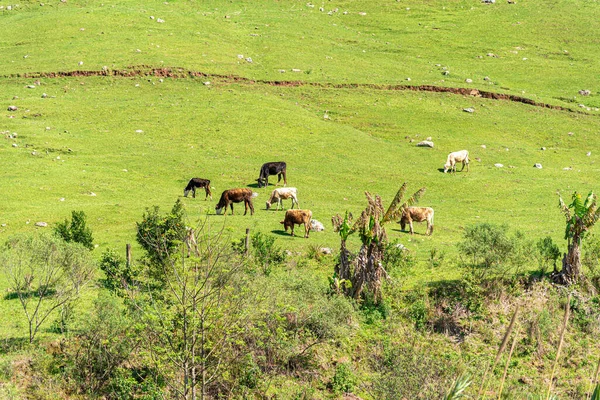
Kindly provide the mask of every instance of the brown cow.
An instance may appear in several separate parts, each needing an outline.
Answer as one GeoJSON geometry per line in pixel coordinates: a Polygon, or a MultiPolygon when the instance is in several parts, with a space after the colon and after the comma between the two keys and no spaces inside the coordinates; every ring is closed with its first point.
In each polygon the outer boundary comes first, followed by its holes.
{"type": "Polygon", "coordinates": [[[404,232],[407,222],[409,224],[410,230],[410,234],[414,234],[413,226],[412,221],[419,222],[427,221],[427,229],[426,234],[431,235],[433,230],[434,224],[434,212],[433,208],[427,207],[409,207],[403,211],[400,221],[401,227],[404,232]]]}
{"type": "Polygon", "coordinates": [[[234,215],[233,207],[233,203],[239,203],[243,201],[245,205],[245,216],[250,206],[251,214],[252,216],[254,212],[254,208],[251,199],[259,195],[248,188],[237,188],[223,191],[223,192],[219,201],[215,208],[217,214],[220,215],[224,207],[223,215],[225,215],[229,205],[231,208],[231,214],[234,215]]]}
{"type": "Polygon", "coordinates": [[[294,226],[295,224],[299,225],[304,224],[305,230],[305,238],[308,238],[311,225],[312,212],[309,210],[293,209],[287,210],[283,221],[279,222],[284,225],[286,233],[289,226],[291,229],[291,235],[294,236],[294,226]]]}

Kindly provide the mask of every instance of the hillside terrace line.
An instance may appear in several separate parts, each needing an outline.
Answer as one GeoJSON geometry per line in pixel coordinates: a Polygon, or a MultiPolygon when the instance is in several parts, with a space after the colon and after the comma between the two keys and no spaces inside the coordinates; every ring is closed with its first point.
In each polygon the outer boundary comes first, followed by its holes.
{"type": "Polygon", "coordinates": [[[175,67],[154,68],[149,66],[142,65],[129,67],[125,69],[114,69],[65,71],[55,72],[37,72],[5,75],[4,78],[44,78],[108,76],[123,77],[156,77],[182,79],[194,77],[211,78],[226,82],[253,84],[288,87],[299,87],[303,86],[338,89],[367,89],[397,91],[403,90],[442,93],[449,93],[466,96],[481,97],[486,99],[503,100],[521,103],[532,106],[589,115],[583,111],[561,106],[538,102],[531,99],[515,95],[498,93],[471,88],[460,88],[429,85],[401,85],[358,83],[343,83],[339,84],[297,81],[281,81],[257,80],[233,75],[209,74],[197,71],[193,71],[175,67]]]}

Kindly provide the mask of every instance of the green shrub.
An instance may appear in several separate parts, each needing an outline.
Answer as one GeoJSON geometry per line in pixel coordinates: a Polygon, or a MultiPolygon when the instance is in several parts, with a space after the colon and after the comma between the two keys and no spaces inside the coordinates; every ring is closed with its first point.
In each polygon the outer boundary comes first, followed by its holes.
{"type": "MultiPolygon", "coordinates": [[[[147,208],[144,214],[141,222],[136,223],[137,229],[136,240],[146,252],[151,265],[159,267],[175,254],[178,247],[183,241],[186,235],[185,218],[185,211],[183,205],[178,198],[169,214],[163,215],[159,214],[159,207],[147,208]]],[[[155,278],[161,276],[155,270],[155,278]]]]}
{"type": "Polygon", "coordinates": [[[269,276],[273,267],[284,263],[286,258],[285,251],[275,245],[275,238],[271,235],[267,235],[260,232],[257,232],[251,236],[252,255],[256,263],[260,268],[264,275],[269,276]]]}
{"type": "Polygon", "coordinates": [[[336,367],[334,375],[331,382],[332,391],[337,394],[352,392],[356,384],[356,378],[350,367],[348,363],[339,363],[336,367]]]}
{"type": "Polygon", "coordinates": [[[554,270],[556,270],[556,264],[561,255],[560,249],[553,241],[551,237],[547,236],[547,237],[539,239],[536,246],[540,268],[542,275],[544,275],[548,267],[552,265],[554,270]]]}
{"type": "Polygon", "coordinates": [[[127,266],[125,259],[112,249],[107,249],[102,255],[100,262],[100,268],[105,274],[105,278],[103,282],[104,287],[113,292],[119,294],[121,289],[125,286],[130,285],[134,282],[135,277],[138,275],[138,271],[132,266],[127,266]]]}
{"type": "Polygon", "coordinates": [[[470,273],[478,279],[487,279],[507,276],[511,272],[515,275],[533,256],[533,246],[527,241],[522,233],[517,231],[512,238],[507,235],[507,226],[485,223],[481,223],[466,227],[463,240],[457,244],[460,252],[468,257],[464,265],[470,269],[470,273]]]}
{"type": "Polygon", "coordinates": [[[79,243],[90,250],[94,248],[92,232],[90,228],[86,224],[86,214],[82,211],[72,211],[72,218],[70,222],[67,218],[64,222],[60,222],[55,226],[54,231],[57,235],[67,242],[74,242],[79,243]]]}

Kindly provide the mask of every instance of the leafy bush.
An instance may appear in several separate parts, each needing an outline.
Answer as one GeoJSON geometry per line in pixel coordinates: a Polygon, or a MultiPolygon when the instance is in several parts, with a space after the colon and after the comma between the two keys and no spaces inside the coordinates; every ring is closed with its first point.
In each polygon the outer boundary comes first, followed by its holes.
{"type": "Polygon", "coordinates": [[[102,255],[100,262],[100,269],[104,272],[106,277],[103,281],[103,285],[109,290],[118,294],[123,287],[127,285],[131,285],[138,274],[138,271],[132,266],[127,267],[125,259],[112,249],[107,249],[102,255]]]}
{"type": "Polygon", "coordinates": [[[551,264],[556,271],[556,264],[561,255],[559,247],[553,242],[552,238],[548,236],[537,241],[536,246],[541,271],[543,275],[551,264]]]}
{"type": "Polygon", "coordinates": [[[507,226],[485,223],[480,223],[465,228],[464,238],[458,245],[460,253],[467,256],[466,265],[477,279],[483,279],[507,276],[509,272],[518,273],[523,266],[532,258],[533,252],[531,244],[525,240],[524,235],[517,231],[512,238],[507,235],[507,226]]]}
{"type": "Polygon", "coordinates": [[[251,240],[252,254],[255,261],[261,269],[264,275],[268,276],[271,273],[273,266],[279,265],[285,262],[286,256],[285,251],[275,245],[275,238],[271,235],[267,235],[260,232],[257,232],[251,236],[251,240]]]}
{"type": "Polygon", "coordinates": [[[147,208],[140,223],[136,223],[137,229],[137,233],[136,240],[146,252],[151,264],[158,266],[163,265],[169,258],[173,256],[178,246],[182,243],[185,238],[186,232],[185,221],[185,211],[183,205],[178,198],[169,214],[163,215],[159,214],[159,207],[147,208]]]}
{"type": "Polygon", "coordinates": [[[90,228],[86,224],[86,214],[82,211],[72,211],[72,218],[70,222],[67,218],[64,222],[60,222],[55,226],[54,231],[57,235],[67,242],[74,242],[79,243],[90,250],[94,248],[92,232],[90,228]]]}
{"type": "Polygon", "coordinates": [[[339,394],[341,393],[352,392],[356,384],[356,378],[350,367],[348,363],[339,363],[336,367],[334,375],[331,382],[331,386],[334,393],[339,394]]]}

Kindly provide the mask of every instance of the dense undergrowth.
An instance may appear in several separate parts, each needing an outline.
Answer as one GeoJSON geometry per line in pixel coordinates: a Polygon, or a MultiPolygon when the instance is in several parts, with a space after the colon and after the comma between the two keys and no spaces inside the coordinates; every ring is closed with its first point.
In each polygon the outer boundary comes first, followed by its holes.
{"type": "MultiPolygon", "coordinates": [[[[338,398],[347,392],[370,399],[443,398],[458,377],[468,376],[472,383],[465,393],[473,397],[498,397],[502,381],[502,398],[541,398],[546,392],[558,349],[566,299],[571,313],[552,390],[560,398],[584,398],[590,392],[599,355],[594,338],[598,333],[599,238],[593,236],[586,242],[584,261],[586,277],[577,287],[554,286],[548,276],[557,258],[550,239],[534,243],[505,226],[484,223],[468,227],[459,245],[464,258],[452,260],[433,254],[431,259],[450,263],[461,270],[462,279],[433,282],[409,291],[403,290],[403,281],[415,266],[414,254],[395,242],[386,245],[384,267],[390,276],[383,284],[383,299],[378,303],[368,296],[357,302],[340,294],[332,279],[319,278],[333,273],[337,256],[316,246],[306,254],[287,254],[277,242],[258,232],[252,236],[246,251],[244,238],[235,241],[202,223],[196,230],[197,245],[187,257],[185,213],[178,201],[170,213],[162,215],[158,209],[148,209],[138,227],[138,240],[146,244],[146,255],[128,266],[125,258],[107,249],[99,264],[105,276],[97,281],[93,306],[81,324],[61,316],[51,328],[63,334],[54,341],[34,340],[31,344],[15,339],[3,341],[0,350],[1,393],[4,398],[64,398],[151,399],[193,396],[212,398],[338,398]],[[513,343],[510,355],[497,353],[508,328],[513,343]],[[526,263],[535,263],[534,271],[520,269],[526,263]],[[486,374],[496,356],[499,362],[486,374]],[[509,322],[519,306],[514,324],[509,322]],[[506,384],[502,377],[506,367],[506,384]]],[[[80,228],[86,229],[85,215],[77,214],[80,228]]],[[[3,254],[11,255],[10,245],[3,254]]]]}

